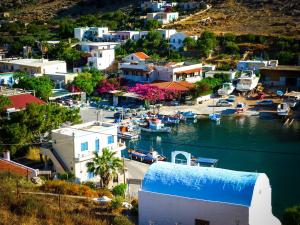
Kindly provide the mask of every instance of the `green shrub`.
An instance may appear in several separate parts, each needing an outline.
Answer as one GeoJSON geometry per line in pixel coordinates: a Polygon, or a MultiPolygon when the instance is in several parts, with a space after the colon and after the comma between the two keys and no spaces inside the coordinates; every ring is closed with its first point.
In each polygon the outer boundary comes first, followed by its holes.
{"type": "Polygon", "coordinates": [[[283,216],[283,225],[299,225],[300,223],[300,205],[298,205],[293,207],[285,209],[283,216]]]}
{"type": "Polygon", "coordinates": [[[133,224],[127,217],[120,215],[122,216],[119,216],[115,217],[113,221],[113,225],[133,225],[133,224]]]}
{"type": "Polygon", "coordinates": [[[96,186],[94,182],[88,181],[86,182],[82,182],[82,186],[83,185],[87,186],[92,189],[96,189],[96,186]]]}
{"type": "Polygon", "coordinates": [[[111,202],[111,207],[113,211],[120,211],[122,208],[122,204],[124,201],[123,197],[119,196],[117,196],[113,198],[111,202]]]}
{"type": "Polygon", "coordinates": [[[97,189],[96,191],[99,197],[105,196],[111,198],[112,200],[113,196],[112,194],[108,189],[102,188],[101,189],[97,189]]]}
{"type": "Polygon", "coordinates": [[[131,203],[132,207],[131,210],[131,214],[135,216],[139,215],[138,214],[138,200],[137,199],[133,199],[131,203]]]}
{"type": "Polygon", "coordinates": [[[127,185],[125,184],[120,184],[116,186],[115,186],[112,191],[112,193],[116,196],[123,196],[123,197],[125,196],[125,192],[127,188],[127,185]]]}

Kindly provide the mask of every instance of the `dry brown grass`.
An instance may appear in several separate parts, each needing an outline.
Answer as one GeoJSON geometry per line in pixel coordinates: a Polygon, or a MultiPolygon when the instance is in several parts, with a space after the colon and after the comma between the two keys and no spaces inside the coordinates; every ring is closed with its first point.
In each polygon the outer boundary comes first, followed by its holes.
{"type": "Polygon", "coordinates": [[[285,36],[289,37],[300,38],[300,16],[289,16],[277,11],[273,10],[270,5],[266,5],[262,8],[259,7],[255,8],[254,7],[250,8],[233,0],[225,0],[223,3],[215,5],[208,11],[202,14],[193,16],[193,17],[181,23],[169,26],[186,32],[192,34],[199,34],[206,29],[213,31],[218,34],[228,33],[232,33],[237,35],[246,34],[268,35],[275,36],[285,36]],[[212,23],[206,24],[201,23],[201,20],[209,17],[212,19],[212,23]]]}

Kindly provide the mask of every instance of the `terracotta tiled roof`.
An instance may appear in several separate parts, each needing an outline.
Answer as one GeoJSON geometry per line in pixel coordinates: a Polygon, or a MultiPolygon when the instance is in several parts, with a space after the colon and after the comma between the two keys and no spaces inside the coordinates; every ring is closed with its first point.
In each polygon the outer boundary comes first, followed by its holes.
{"type": "Polygon", "coordinates": [[[38,98],[30,94],[18,94],[20,95],[8,96],[12,104],[5,108],[10,108],[21,109],[25,108],[27,104],[33,103],[40,104],[45,104],[45,102],[38,98]]]}
{"type": "Polygon", "coordinates": [[[202,68],[197,68],[193,69],[187,70],[176,72],[174,73],[178,74],[187,74],[191,73],[200,72],[202,71],[202,68]]]}
{"type": "Polygon", "coordinates": [[[143,52],[137,52],[133,54],[140,59],[145,60],[149,58],[149,56],[143,52]]]}
{"type": "Polygon", "coordinates": [[[12,161],[10,161],[3,159],[0,158],[0,171],[5,171],[11,173],[17,174],[23,176],[33,176],[36,172],[35,170],[31,168],[20,164],[12,161]]]}
{"type": "Polygon", "coordinates": [[[187,91],[195,86],[194,84],[184,81],[177,81],[179,82],[174,81],[170,82],[160,81],[155,81],[150,85],[165,89],[181,91],[187,91]]]}

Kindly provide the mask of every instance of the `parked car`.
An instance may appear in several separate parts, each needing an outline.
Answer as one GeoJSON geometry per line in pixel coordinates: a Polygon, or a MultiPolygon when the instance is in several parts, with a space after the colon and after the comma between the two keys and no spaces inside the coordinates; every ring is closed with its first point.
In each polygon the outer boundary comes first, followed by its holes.
{"type": "Polygon", "coordinates": [[[224,99],[220,99],[216,104],[216,106],[223,107],[229,107],[233,106],[233,103],[228,101],[224,99]]]}
{"type": "Polygon", "coordinates": [[[274,104],[273,100],[264,100],[256,102],[256,105],[265,106],[272,106],[274,104]]]}
{"type": "Polygon", "coordinates": [[[227,99],[226,100],[226,101],[231,102],[235,102],[236,100],[236,96],[234,95],[229,95],[227,99]]]}

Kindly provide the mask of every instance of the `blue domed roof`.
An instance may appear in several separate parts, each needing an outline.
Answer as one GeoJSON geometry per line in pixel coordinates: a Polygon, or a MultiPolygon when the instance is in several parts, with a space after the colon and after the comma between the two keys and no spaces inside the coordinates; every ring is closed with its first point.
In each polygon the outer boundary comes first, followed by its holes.
{"type": "Polygon", "coordinates": [[[145,191],[158,193],[208,201],[219,202],[241,205],[249,207],[251,204],[252,196],[255,184],[259,174],[257,173],[242,172],[216,168],[191,166],[182,165],[164,162],[158,162],[151,165],[144,178],[142,186],[142,190],[145,191]]]}

